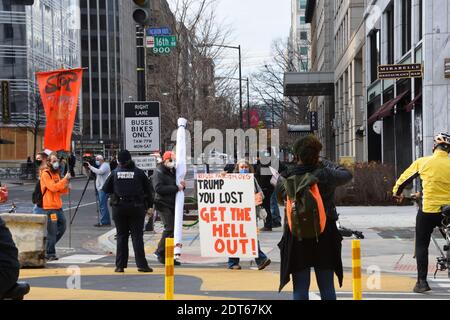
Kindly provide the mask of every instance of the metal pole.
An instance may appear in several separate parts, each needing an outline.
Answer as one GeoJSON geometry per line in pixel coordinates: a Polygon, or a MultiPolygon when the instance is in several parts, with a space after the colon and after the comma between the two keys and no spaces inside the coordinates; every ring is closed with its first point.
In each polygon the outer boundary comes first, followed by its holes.
{"type": "Polygon", "coordinates": [[[166,238],[165,245],[166,250],[165,251],[165,300],[174,300],[174,238],[166,238]]]}
{"type": "Polygon", "coordinates": [[[144,47],[145,43],[144,39],[145,35],[145,28],[142,26],[136,26],[136,37],[137,59],[137,81],[138,101],[145,101],[146,94],[145,85],[145,49],[144,47]]]}
{"type": "Polygon", "coordinates": [[[247,78],[247,100],[248,104],[247,109],[247,127],[249,128],[251,127],[250,120],[250,100],[249,83],[249,78],[247,78]]]}
{"type": "Polygon", "coordinates": [[[356,300],[361,300],[363,299],[362,290],[361,267],[361,249],[360,240],[353,240],[352,243],[352,279],[353,295],[353,299],[356,300]]]}
{"type": "Polygon", "coordinates": [[[240,93],[240,128],[243,128],[243,105],[242,96],[243,92],[242,85],[242,66],[241,51],[241,47],[239,44],[238,48],[239,52],[239,81],[240,87],[239,91],[240,93]]]}
{"type": "Polygon", "coordinates": [[[272,128],[273,130],[275,126],[274,111],[275,101],[276,100],[272,99],[272,111],[271,109],[272,113],[272,128]]]}
{"type": "Polygon", "coordinates": [[[394,109],[394,118],[393,116],[394,124],[394,162],[395,178],[398,179],[398,171],[397,160],[398,162],[397,153],[397,143],[396,126],[396,106],[394,109]]]}

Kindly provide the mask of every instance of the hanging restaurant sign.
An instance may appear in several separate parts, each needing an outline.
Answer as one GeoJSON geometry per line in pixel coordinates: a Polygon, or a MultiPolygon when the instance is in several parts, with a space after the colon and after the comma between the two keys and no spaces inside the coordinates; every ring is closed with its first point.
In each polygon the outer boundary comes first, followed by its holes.
{"type": "Polygon", "coordinates": [[[391,79],[416,78],[420,78],[423,77],[423,64],[400,64],[398,65],[382,65],[378,66],[378,79],[386,80],[391,79]]]}

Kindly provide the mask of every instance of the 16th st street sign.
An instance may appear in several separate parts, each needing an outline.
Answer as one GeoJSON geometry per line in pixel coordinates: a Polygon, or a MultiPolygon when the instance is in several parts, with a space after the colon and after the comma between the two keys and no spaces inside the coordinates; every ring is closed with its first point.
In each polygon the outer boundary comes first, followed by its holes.
{"type": "Polygon", "coordinates": [[[131,152],[146,153],[160,151],[160,102],[127,102],[124,104],[125,114],[125,146],[127,150],[131,152]]]}
{"type": "Polygon", "coordinates": [[[175,36],[169,35],[171,36],[147,36],[146,42],[147,44],[147,48],[149,48],[153,49],[153,53],[158,54],[167,54],[171,52],[172,48],[176,47],[177,45],[177,37],[175,36]]]}

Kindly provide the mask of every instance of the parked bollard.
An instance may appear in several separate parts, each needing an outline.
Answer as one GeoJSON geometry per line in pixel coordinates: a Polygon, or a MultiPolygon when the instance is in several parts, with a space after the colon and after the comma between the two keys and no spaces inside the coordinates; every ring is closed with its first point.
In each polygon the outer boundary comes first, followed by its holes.
{"type": "Polygon", "coordinates": [[[361,267],[361,253],[360,240],[353,240],[352,243],[352,270],[353,292],[353,299],[356,300],[362,300],[362,290],[361,267]]]}
{"type": "Polygon", "coordinates": [[[174,298],[174,238],[166,238],[165,248],[165,300],[173,300],[174,298]]]}

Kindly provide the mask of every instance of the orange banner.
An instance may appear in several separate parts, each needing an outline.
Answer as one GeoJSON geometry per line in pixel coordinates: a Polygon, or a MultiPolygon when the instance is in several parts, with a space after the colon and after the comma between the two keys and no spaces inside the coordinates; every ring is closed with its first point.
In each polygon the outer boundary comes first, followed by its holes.
{"type": "Polygon", "coordinates": [[[82,81],[83,69],[60,70],[48,72],[36,73],[37,79],[42,100],[46,115],[46,124],[44,142],[44,148],[54,151],[70,151],[72,135],[76,115],[79,96],[82,81]]]}

